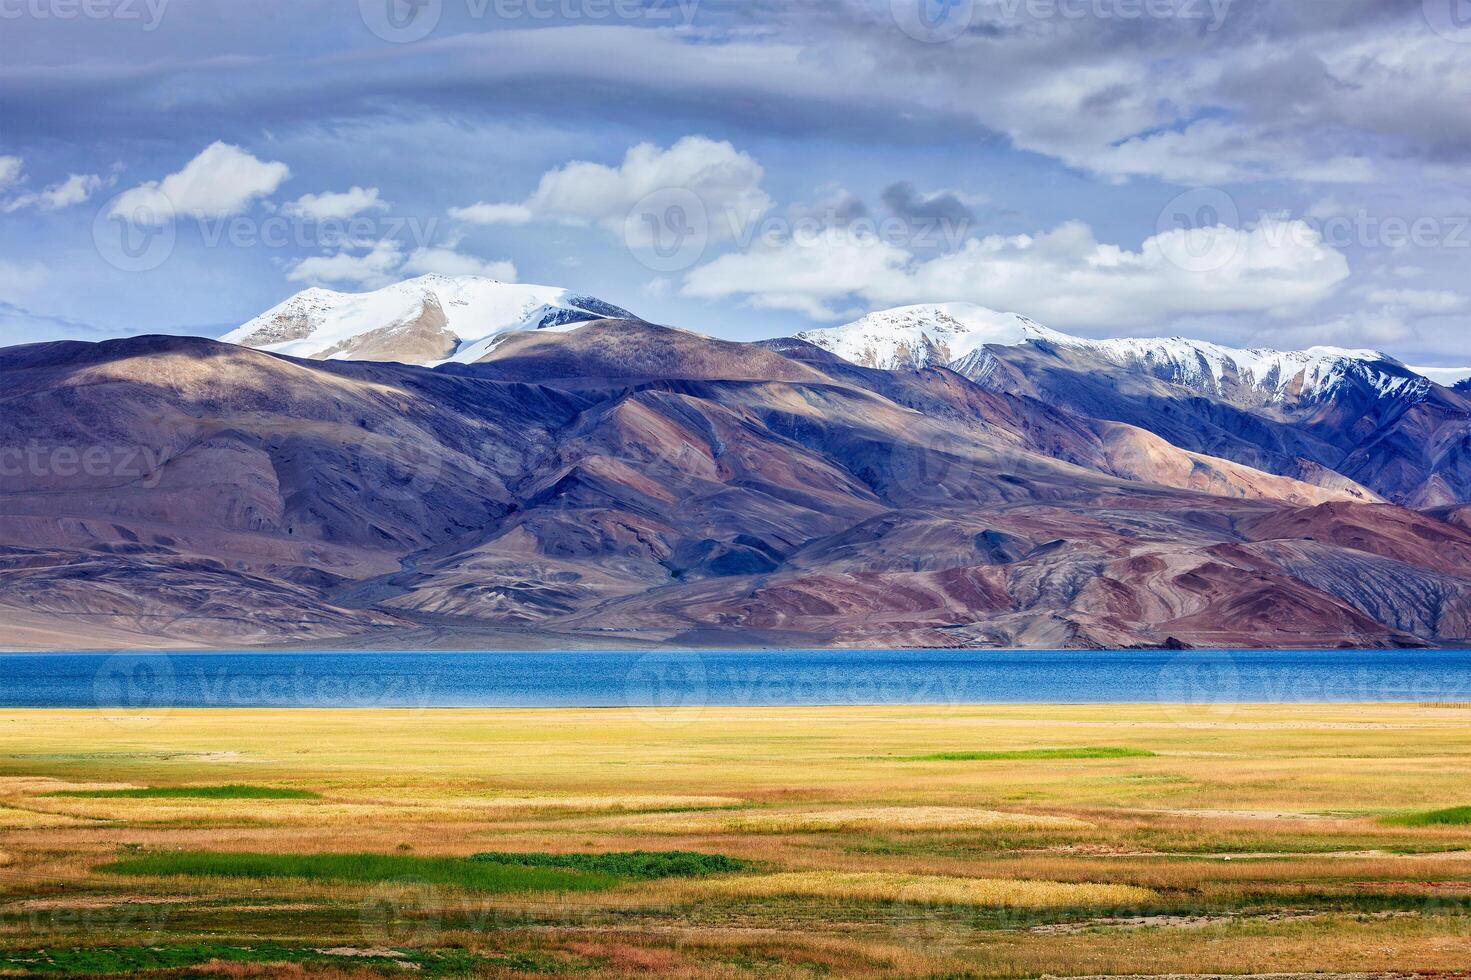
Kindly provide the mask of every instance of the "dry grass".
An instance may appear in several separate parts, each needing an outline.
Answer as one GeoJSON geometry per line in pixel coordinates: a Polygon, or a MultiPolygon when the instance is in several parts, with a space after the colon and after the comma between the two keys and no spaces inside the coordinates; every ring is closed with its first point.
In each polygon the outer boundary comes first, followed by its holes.
{"type": "MultiPolygon", "coordinates": [[[[1078,707],[705,709],[647,717],[635,711],[174,711],[140,719],[79,711],[0,711],[0,909],[0,974],[7,951],[106,944],[165,950],[202,941],[448,950],[483,959],[468,975],[514,976],[563,971],[588,977],[997,976],[1344,971],[1430,972],[1463,966],[1471,919],[1471,838],[1456,824],[1403,825],[1395,817],[1471,805],[1471,727],[1461,712],[1417,706],[1078,707]],[[224,851],[278,856],[328,852],[446,858],[496,850],[585,855],[646,850],[721,853],[755,866],[702,881],[632,881],[607,891],[532,896],[478,894],[451,884],[396,885],[304,879],[128,878],[97,873],[106,863],[163,852],[224,851]],[[61,791],[232,784],[286,786],[320,794],[312,800],[92,799],[46,796],[61,791]],[[1137,747],[1152,754],[1073,762],[1046,757],[1058,745],[1137,747]],[[894,761],[971,745],[985,748],[985,762],[894,761]],[[1133,911],[1145,924],[1125,929],[1098,924],[1133,911]],[[400,917],[384,924],[366,913],[385,901],[400,917]],[[1164,925],[1191,916],[1205,924],[1187,930],[1164,925]]],[[[220,975],[286,976],[247,964],[220,964],[220,975]]]]}
{"type": "Polygon", "coordinates": [[[731,878],[695,883],[682,886],[694,892],[753,898],[784,896],[906,903],[920,905],[951,905],[996,908],[1045,909],[1091,907],[1135,907],[1156,901],[1159,896],[1150,890],[1125,885],[1084,883],[1078,884],[1049,881],[972,878],[868,872],[791,872],[767,875],[731,878]]]}
{"type": "Polygon", "coordinates": [[[39,810],[24,809],[0,805],[0,830],[7,830],[76,825],[84,822],[65,816],[39,810]]]}
{"type": "Polygon", "coordinates": [[[547,796],[469,797],[437,801],[432,805],[452,807],[458,809],[481,809],[494,812],[515,811],[638,812],[642,811],[716,809],[741,806],[747,802],[743,799],[727,796],[631,795],[585,796],[547,796]]]}
{"type": "Polygon", "coordinates": [[[944,806],[889,806],[839,809],[690,815],[676,814],[643,817],[626,822],[629,827],[663,833],[801,833],[827,832],[974,830],[1017,830],[1036,829],[1075,830],[1088,828],[1090,824],[1073,818],[944,806]]]}

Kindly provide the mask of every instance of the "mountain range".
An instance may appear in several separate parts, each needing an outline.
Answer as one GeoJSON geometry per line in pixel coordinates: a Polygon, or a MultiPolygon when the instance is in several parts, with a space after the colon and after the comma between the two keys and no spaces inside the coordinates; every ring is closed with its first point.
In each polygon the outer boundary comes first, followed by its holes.
{"type": "Polygon", "coordinates": [[[1017,316],[956,304],[876,312],[851,325],[749,344],[650,323],[592,296],[472,278],[426,277],[362,295],[310,289],[218,340],[154,336],[0,349],[8,410],[0,420],[0,613],[16,648],[465,647],[712,645],[726,646],[1299,647],[1451,645],[1471,633],[1471,397],[1373,350],[1241,351],[1199,341],[1078,339],[1017,316]]]}

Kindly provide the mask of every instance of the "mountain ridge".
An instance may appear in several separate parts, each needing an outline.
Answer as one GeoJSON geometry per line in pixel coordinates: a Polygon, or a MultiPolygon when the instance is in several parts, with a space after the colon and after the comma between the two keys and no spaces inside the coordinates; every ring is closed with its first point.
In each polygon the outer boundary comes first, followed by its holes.
{"type": "Polygon", "coordinates": [[[854,328],[746,344],[652,323],[565,290],[439,277],[369,294],[312,293],[243,337],[269,349],[165,335],[0,349],[0,379],[9,397],[0,433],[0,610],[24,646],[120,648],[641,646],[1123,647],[1390,647],[1463,643],[1471,636],[1471,400],[1371,351],[1248,352],[1176,341],[1086,341],[1015,316],[955,305],[879,311],[854,328]]]}
{"type": "Polygon", "coordinates": [[[1223,458],[1280,475],[1316,481],[1315,473],[1328,469],[1395,502],[1422,507],[1450,506],[1471,501],[1471,385],[1446,389],[1382,352],[1321,347],[1300,351],[1232,348],[1180,338],[1095,340],[1058,333],[1025,318],[960,304],[882,310],[846,326],[799,335],[835,352],[901,370],[919,368],[963,349],[946,364],[986,388],[1029,396],[1082,415],[1127,423],[1154,433],[1182,449],[1223,458]]]}
{"type": "Polygon", "coordinates": [[[1091,339],[1058,332],[1020,314],[1000,312],[973,304],[953,303],[917,305],[873,312],[850,324],[800,333],[796,336],[865,366],[892,369],[924,367],[936,362],[955,364],[986,348],[1039,344],[1087,350],[1120,364],[1140,367],[1176,384],[1218,390],[1233,374],[1238,382],[1282,398],[1305,375],[1296,392],[1301,398],[1322,394],[1335,382],[1337,372],[1359,365],[1384,365],[1389,389],[1404,387],[1413,371],[1383,351],[1317,346],[1301,350],[1238,348],[1181,337],[1091,339]]]}
{"type": "Polygon", "coordinates": [[[347,648],[711,645],[736,646],[1402,646],[1452,642],[1471,633],[1471,533],[1439,518],[1185,451],[1139,428],[1077,415],[1029,396],[991,391],[944,367],[894,372],[862,368],[800,341],[744,345],[636,321],[602,319],[572,331],[521,331],[473,364],[430,369],[387,363],[305,360],[202,340],[162,338],[0,350],[0,373],[16,409],[0,419],[0,444],[72,450],[84,444],[148,446],[155,465],[145,478],[64,469],[0,474],[0,604],[31,646],[72,646],[79,635],[102,647],[340,646],[347,648]]]}
{"type": "Polygon", "coordinates": [[[606,302],[557,287],[515,284],[474,276],[447,276],[430,274],[362,293],[346,293],[315,287],[303,290],[221,338],[222,342],[303,358],[394,361],[425,366],[448,362],[468,363],[482,357],[507,334],[525,330],[566,329],[601,318],[637,319],[633,314],[606,302]]]}

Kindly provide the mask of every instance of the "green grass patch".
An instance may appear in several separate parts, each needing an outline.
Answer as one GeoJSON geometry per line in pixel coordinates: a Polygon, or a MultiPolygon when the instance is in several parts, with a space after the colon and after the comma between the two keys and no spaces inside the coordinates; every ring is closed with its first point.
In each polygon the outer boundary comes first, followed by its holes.
{"type": "Polygon", "coordinates": [[[208,786],[152,787],[133,789],[60,791],[44,794],[49,797],[95,799],[235,799],[258,800],[297,800],[320,799],[319,794],[305,790],[236,784],[238,785],[208,786]]]}
{"type": "Polygon", "coordinates": [[[96,869],[104,873],[133,876],[165,877],[178,876],[273,879],[280,878],[374,883],[403,881],[456,887],[473,891],[503,893],[593,891],[614,887],[621,882],[615,875],[554,867],[538,867],[449,858],[372,854],[277,854],[185,851],[156,853],[112,862],[96,869]]]}
{"type": "Polygon", "coordinates": [[[638,851],[595,854],[570,854],[495,852],[475,854],[470,861],[525,867],[567,869],[639,880],[699,877],[742,871],[753,867],[752,863],[722,855],[683,851],[663,852],[638,851]]]}
{"type": "MultiPolygon", "coordinates": [[[[334,955],[313,949],[266,942],[247,945],[205,944],[98,947],[74,946],[0,952],[0,970],[27,976],[92,976],[125,975],[148,971],[188,969],[212,962],[243,964],[297,964],[311,968],[336,967],[355,970],[366,968],[401,977],[407,970],[420,977],[464,977],[487,965],[522,969],[521,957],[484,957],[459,949],[411,949],[387,951],[395,955],[350,956],[334,955]]],[[[544,968],[526,972],[552,972],[544,968]]]]}
{"type": "Polygon", "coordinates": [[[1101,759],[1146,758],[1155,757],[1155,753],[1147,750],[1119,747],[1080,747],[1075,748],[1040,749],[1011,751],[974,751],[948,752],[914,756],[894,757],[894,761],[913,762],[940,761],[1003,761],[1101,759]]]}
{"type": "Polygon", "coordinates": [[[1471,805],[1451,808],[1386,817],[1380,822],[1391,825],[1409,827],[1460,826],[1471,825],[1471,805]]]}

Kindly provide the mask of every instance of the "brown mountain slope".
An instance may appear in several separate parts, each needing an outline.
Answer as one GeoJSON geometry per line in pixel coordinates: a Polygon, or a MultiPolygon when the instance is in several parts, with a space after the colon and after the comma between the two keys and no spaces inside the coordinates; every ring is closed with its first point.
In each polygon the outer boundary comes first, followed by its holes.
{"type": "Polygon", "coordinates": [[[1114,420],[1145,429],[1182,448],[1310,482],[1331,484],[1330,470],[1388,500],[1415,508],[1447,506],[1471,500],[1471,401],[1466,394],[1436,385],[1389,360],[1351,367],[1327,390],[1306,395],[1292,387],[1268,397],[1260,390],[1224,380],[1218,389],[1187,386],[1155,372],[1164,369],[1145,363],[1124,364],[1088,348],[1043,342],[981,348],[955,367],[988,389],[1036,398],[1052,406],[1091,418],[1114,420]]]}
{"type": "Polygon", "coordinates": [[[1173,447],[1140,429],[1076,416],[1027,397],[988,392],[953,372],[883,373],[627,321],[605,321],[574,331],[509,338],[482,364],[436,370],[360,363],[300,362],[205,341],[152,337],[96,345],[54,344],[0,351],[1,447],[12,447],[0,474],[0,616],[21,626],[20,645],[442,644],[447,646],[638,643],[1125,646],[1180,642],[1237,646],[1384,645],[1454,640],[1471,621],[1471,539],[1460,529],[1393,506],[1364,506],[1361,487],[1317,487],[1173,447]]]}

